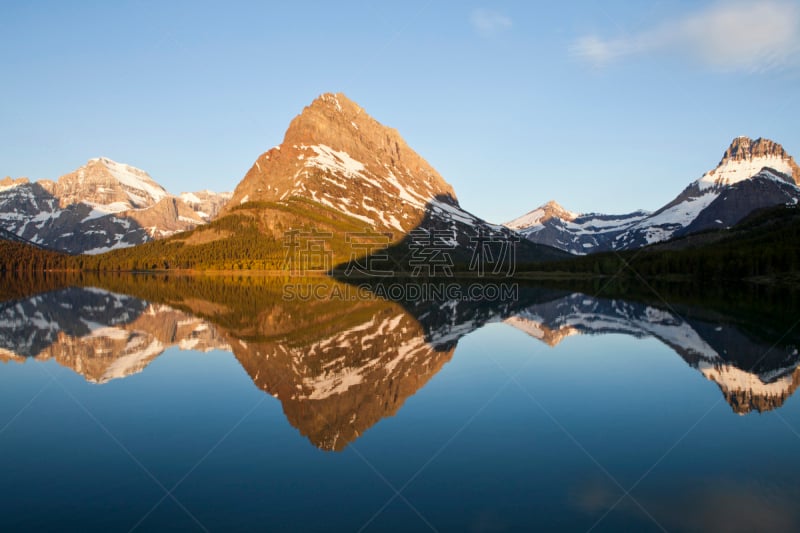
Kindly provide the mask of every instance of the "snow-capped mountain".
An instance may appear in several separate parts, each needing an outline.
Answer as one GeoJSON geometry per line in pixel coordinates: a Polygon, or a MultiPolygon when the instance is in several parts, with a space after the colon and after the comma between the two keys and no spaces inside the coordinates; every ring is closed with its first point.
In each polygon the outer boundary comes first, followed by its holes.
{"type": "Polygon", "coordinates": [[[672,349],[706,378],[716,383],[733,410],[741,415],[754,410],[761,412],[779,407],[800,385],[800,356],[797,346],[789,342],[770,345],[756,340],[747,332],[734,325],[682,317],[671,309],[666,310],[635,302],[602,299],[576,293],[551,301],[533,305],[505,320],[506,323],[551,346],[555,346],[567,336],[585,334],[623,334],[639,338],[654,337],[672,349]]]}
{"type": "Polygon", "coordinates": [[[107,158],[95,158],[88,161],[86,165],[59,178],[57,182],[51,182],[44,180],[40,182],[51,194],[59,199],[59,206],[64,207],[81,202],[94,206],[103,213],[117,212],[153,206],[168,195],[167,191],[157,183],[144,171],[128,165],[115,162],[107,158]]]}
{"type": "Polygon", "coordinates": [[[106,158],[90,159],[87,164],[55,181],[43,180],[32,183],[25,179],[0,181],[0,227],[26,240],[45,248],[70,253],[99,253],[113,249],[127,247],[170,235],[205,223],[219,207],[228,197],[224,194],[216,195],[207,191],[198,194],[194,206],[171,195],[144,171],[106,158]]]}
{"type": "Polygon", "coordinates": [[[800,199],[800,168],[778,143],[765,139],[752,140],[746,137],[737,137],[732,143],[717,166],[692,183],[673,200],[653,213],[642,211],[621,215],[579,214],[569,212],[552,202],[505,224],[533,242],[549,245],[576,254],[583,254],[614,250],[627,250],[701,231],[732,226],[757,209],[785,204],[796,204],[800,199]]]}
{"type": "Polygon", "coordinates": [[[522,231],[530,227],[539,226],[554,218],[563,220],[572,221],[579,217],[579,214],[567,210],[555,201],[550,201],[542,206],[516,219],[505,224],[509,228],[522,231]]]}
{"type": "MultiPolygon", "coordinates": [[[[452,187],[424,159],[408,146],[397,131],[381,124],[343,94],[322,94],[290,122],[282,143],[259,156],[252,167],[236,188],[230,201],[223,210],[223,215],[253,202],[266,203],[276,211],[287,210],[290,202],[297,198],[316,203],[322,213],[340,213],[359,226],[390,234],[394,243],[414,230],[429,231],[449,231],[452,236],[447,242],[455,246],[469,247],[471,238],[479,234],[489,237],[516,238],[506,227],[488,223],[461,208],[452,187]]],[[[548,248],[541,253],[559,253],[548,248]]]]}
{"type": "Polygon", "coordinates": [[[286,132],[283,143],[262,154],[235,190],[228,208],[250,201],[282,201],[294,196],[306,197],[375,227],[405,233],[415,228],[421,219],[426,205],[431,204],[442,213],[452,213],[471,222],[474,218],[459,209],[453,188],[423,159],[410,148],[396,131],[380,124],[342,94],[322,94],[294,118],[286,132]]]}

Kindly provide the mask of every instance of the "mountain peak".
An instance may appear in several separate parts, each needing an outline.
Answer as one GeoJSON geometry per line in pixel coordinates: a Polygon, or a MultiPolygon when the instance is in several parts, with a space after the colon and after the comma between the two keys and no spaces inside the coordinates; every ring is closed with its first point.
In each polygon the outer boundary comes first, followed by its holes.
{"type": "Polygon", "coordinates": [[[94,158],[90,158],[87,162],[87,166],[90,165],[99,163],[108,166],[116,166],[120,164],[109,158],[102,156],[94,158]]]}
{"type": "Polygon", "coordinates": [[[734,160],[738,161],[749,160],[762,157],[774,157],[782,159],[789,158],[789,156],[781,145],[769,139],[759,138],[752,140],[746,136],[739,136],[733,140],[720,162],[720,165],[727,161],[734,160]]]}
{"type": "Polygon", "coordinates": [[[83,202],[105,205],[114,204],[110,211],[119,211],[132,208],[148,207],[155,204],[168,195],[167,191],[146,172],[133,166],[117,162],[106,157],[96,157],[88,160],[85,165],[70,173],[60,177],[55,187],[55,194],[60,197],[63,206],[83,202]]]}
{"type": "Polygon", "coordinates": [[[579,217],[579,214],[567,210],[554,200],[547,201],[547,203],[520,217],[504,224],[505,226],[515,230],[525,230],[534,226],[539,227],[545,222],[553,218],[560,219],[566,221],[572,221],[579,217]]]}
{"type": "Polygon", "coordinates": [[[784,158],[789,156],[781,145],[769,139],[760,138],[753,140],[749,137],[742,135],[734,139],[726,151],[720,163],[731,159],[739,161],[759,157],[770,156],[784,158]]]}
{"type": "Polygon", "coordinates": [[[0,181],[0,190],[8,189],[20,185],[29,184],[29,179],[24,177],[16,179],[11,178],[10,176],[7,176],[0,181]]]}
{"type": "Polygon", "coordinates": [[[555,200],[551,200],[542,206],[543,209],[550,209],[559,211],[568,212],[563,206],[556,201],[555,200]]]}
{"type": "Polygon", "coordinates": [[[291,122],[285,134],[283,144],[291,146],[301,144],[324,144],[338,150],[346,150],[344,144],[349,144],[350,137],[359,135],[361,126],[368,129],[372,122],[377,123],[356,104],[341,93],[325,93],[319,96],[298,115],[291,122]]]}
{"type": "Polygon", "coordinates": [[[731,185],[751,178],[760,173],[763,169],[768,168],[783,174],[789,182],[796,185],[800,184],[800,169],[794,160],[784,149],[781,145],[771,140],[760,137],[754,140],[746,136],[739,136],[733,140],[716,167],[702,176],[696,183],[701,190],[717,186],[731,185]]]}
{"type": "Polygon", "coordinates": [[[236,189],[228,209],[248,201],[282,201],[297,195],[312,200],[379,227],[404,231],[412,229],[424,213],[426,206],[434,202],[443,202],[452,206],[458,206],[454,190],[425,160],[409,147],[397,131],[380,123],[343,94],[325,93],[318,97],[291,121],[281,145],[261,155],[236,189]]]}
{"type": "Polygon", "coordinates": [[[581,214],[570,211],[554,200],[550,200],[540,208],[544,211],[546,218],[556,217],[567,221],[571,221],[579,217],[581,214]]]}
{"type": "Polygon", "coordinates": [[[363,110],[354,102],[342,93],[323,93],[312,102],[309,107],[322,108],[329,108],[341,113],[345,113],[347,108],[348,115],[355,111],[355,112],[359,113],[363,110]]]}

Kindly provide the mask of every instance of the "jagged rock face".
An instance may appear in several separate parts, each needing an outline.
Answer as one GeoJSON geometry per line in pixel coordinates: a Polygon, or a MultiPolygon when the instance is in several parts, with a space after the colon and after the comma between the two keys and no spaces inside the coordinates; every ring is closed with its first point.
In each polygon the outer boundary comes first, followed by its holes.
{"type": "Polygon", "coordinates": [[[282,144],[261,155],[236,189],[228,209],[247,201],[281,201],[295,195],[313,200],[359,219],[376,228],[405,232],[410,231],[423,219],[426,206],[434,202],[446,204],[444,208],[458,205],[453,189],[427,162],[410,148],[396,131],[379,123],[342,94],[325,94],[318,98],[291,122],[282,144]]]}
{"type": "Polygon", "coordinates": [[[745,136],[740,136],[733,140],[731,145],[726,151],[719,165],[731,160],[741,161],[748,160],[759,157],[769,157],[790,158],[781,145],[768,139],[759,138],[754,141],[745,136]]]}
{"type": "MultiPolygon", "coordinates": [[[[724,173],[724,170],[733,167],[735,163],[746,164],[745,168],[749,168],[753,175],[765,167],[771,168],[791,177],[793,183],[800,184],[800,169],[794,160],[781,145],[771,140],[760,138],[753,140],[743,136],[735,139],[725,153],[716,168],[707,174],[711,177],[724,173]]],[[[724,184],[724,176],[720,181],[724,184]]]]}
{"type": "Polygon", "coordinates": [[[134,221],[147,232],[150,238],[159,238],[168,236],[178,232],[206,223],[195,211],[179,198],[169,196],[164,198],[154,205],[144,209],[124,211],[121,215],[134,221]]]}
{"type": "Polygon", "coordinates": [[[317,99],[290,123],[283,145],[301,146],[310,141],[345,152],[358,161],[362,161],[365,167],[379,178],[385,178],[388,173],[397,170],[402,172],[402,177],[398,177],[411,193],[430,198],[444,196],[455,202],[456,197],[452,188],[425,160],[409,147],[397,131],[381,124],[367,114],[364,110],[341,94],[324,94],[317,99]]]}
{"type": "Polygon", "coordinates": [[[28,178],[22,178],[14,179],[9,176],[7,176],[0,181],[0,191],[3,191],[9,188],[30,183],[28,178]]]}
{"type": "Polygon", "coordinates": [[[765,139],[751,140],[745,136],[734,140],[717,166],[692,183],[674,199],[653,213],[642,211],[621,215],[559,213],[548,204],[506,224],[532,242],[549,245],[576,254],[632,249],[701,231],[731,227],[757,209],[800,202],[800,168],[778,143],[765,139]]]}
{"type": "Polygon", "coordinates": [[[179,198],[194,211],[194,213],[202,219],[208,222],[214,219],[218,215],[225,205],[231,199],[233,192],[228,192],[218,193],[208,190],[203,190],[192,193],[180,193],[179,198]]]}
{"type": "Polygon", "coordinates": [[[64,207],[81,202],[116,211],[151,207],[168,195],[167,191],[142,170],[104,158],[90,159],[87,164],[72,172],[62,176],[55,183],[42,180],[42,185],[59,200],[60,207],[64,207]]]}
{"type": "MultiPolygon", "coordinates": [[[[99,253],[112,249],[132,246],[160,238],[204,224],[211,217],[204,217],[182,200],[170,195],[144,171],[103,158],[91,159],[86,165],[62,177],[57,181],[41,180],[32,184],[26,179],[12,180],[8,177],[0,183],[0,227],[23,240],[48,249],[70,253],[99,253]]],[[[224,202],[227,196],[204,191],[201,206],[213,211],[213,206],[224,202]]]]}

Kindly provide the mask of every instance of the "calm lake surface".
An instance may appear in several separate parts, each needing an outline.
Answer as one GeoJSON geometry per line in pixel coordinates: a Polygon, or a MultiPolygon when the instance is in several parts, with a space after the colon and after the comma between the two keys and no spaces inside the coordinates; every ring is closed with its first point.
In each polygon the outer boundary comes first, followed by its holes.
{"type": "Polygon", "coordinates": [[[377,531],[800,531],[800,404],[794,392],[800,383],[797,297],[782,291],[750,290],[740,296],[723,289],[707,297],[685,290],[628,291],[627,298],[595,288],[545,288],[521,285],[515,297],[496,301],[385,299],[375,287],[357,289],[329,280],[292,281],[258,278],[124,277],[13,283],[0,307],[0,530],[150,531],[154,530],[377,531]]]}

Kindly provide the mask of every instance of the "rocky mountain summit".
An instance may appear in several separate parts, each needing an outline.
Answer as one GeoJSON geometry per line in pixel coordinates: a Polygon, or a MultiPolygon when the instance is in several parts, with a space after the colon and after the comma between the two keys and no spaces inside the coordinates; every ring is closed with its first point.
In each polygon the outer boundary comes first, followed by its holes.
{"type": "MultiPolygon", "coordinates": [[[[282,212],[290,211],[292,202],[300,200],[315,206],[316,211],[335,218],[343,216],[351,226],[391,235],[391,245],[405,250],[409,245],[409,234],[435,237],[455,255],[467,262],[477,240],[515,242],[519,240],[512,231],[502,226],[488,223],[460,207],[454,190],[429,163],[408,146],[396,130],[381,124],[343,94],[323,94],[306,107],[289,125],[282,143],[261,155],[237,187],[223,214],[266,203],[265,208],[282,212]]],[[[522,257],[533,260],[565,256],[556,250],[523,242],[516,251],[522,257]]],[[[285,228],[307,223],[320,229],[320,219],[292,218],[272,215],[264,226],[270,228],[285,228]]],[[[322,225],[322,229],[336,231],[340,225],[322,225]]]]}
{"type": "Polygon", "coordinates": [[[768,139],[760,138],[753,140],[745,136],[740,136],[733,140],[731,144],[716,167],[704,175],[700,180],[703,184],[728,185],[750,178],[765,168],[776,171],[789,182],[800,186],[800,169],[793,158],[787,153],[781,145],[768,139]]]}
{"type": "Polygon", "coordinates": [[[235,190],[228,209],[248,201],[282,201],[295,196],[305,197],[346,214],[376,228],[407,233],[419,224],[427,207],[438,213],[447,213],[471,222],[477,220],[459,208],[453,188],[421,157],[409,147],[396,130],[382,125],[342,94],[322,94],[307,107],[289,125],[282,143],[261,155],[235,190]]]}

